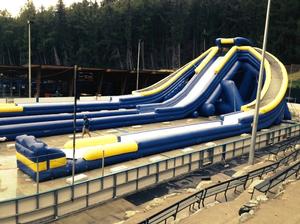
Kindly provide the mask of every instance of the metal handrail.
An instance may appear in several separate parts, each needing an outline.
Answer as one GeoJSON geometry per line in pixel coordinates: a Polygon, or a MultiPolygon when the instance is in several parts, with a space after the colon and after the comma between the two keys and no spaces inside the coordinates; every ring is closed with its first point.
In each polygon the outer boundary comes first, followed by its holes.
{"type": "Polygon", "coordinates": [[[300,161],[295,164],[285,169],[279,173],[265,180],[261,183],[255,187],[252,193],[251,198],[253,198],[254,192],[256,190],[266,193],[270,191],[270,189],[274,188],[276,186],[280,183],[287,179],[289,177],[293,175],[298,173],[300,168],[300,161]],[[263,187],[267,186],[268,186],[266,190],[262,190],[263,187]],[[280,180],[277,182],[273,185],[274,181],[277,181],[275,180],[280,180]],[[292,174],[288,172],[291,170],[293,170],[292,174]],[[297,169],[295,170],[294,168],[296,167],[297,169]],[[283,175],[283,178],[279,178],[282,177],[283,175]]]}
{"type": "MultiPolygon", "coordinates": [[[[206,197],[206,193],[208,189],[211,189],[222,185],[226,185],[226,187],[220,192],[215,193],[217,194],[228,191],[229,190],[230,182],[234,182],[234,181],[242,179],[246,176],[248,176],[247,177],[244,182],[243,182],[238,186],[244,185],[244,189],[247,183],[250,179],[254,179],[258,175],[251,176],[251,173],[254,173],[260,170],[263,171],[261,175],[266,174],[277,169],[281,163],[281,161],[287,158],[292,158],[292,157],[296,158],[300,153],[300,149],[298,150],[293,152],[284,158],[276,162],[271,164],[252,171],[248,172],[248,174],[235,178],[216,184],[206,188],[189,196],[170,206],[155,214],[143,221],[138,224],[142,224],[159,223],[165,221],[171,217],[176,217],[176,214],[168,214],[162,219],[158,222],[155,222],[161,217],[156,217],[159,216],[166,211],[170,210],[173,208],[178,207],[181,205],[180,204],[193,198],[201,192],[202,196],[199,200],[199,205],[201,200],[203,204],[203,202],[206,197]],[[266,169],[275,165],[275,164],[279,164],[273,169],[268,170],[266,169]]],[[[299,140],[299,137],[297,137],[290,140],[294,140],[295,145],[299,140]]],[[[184,208],[186,208],[195,204],[195,201],[190,204],[185,206],[184,208]]],[[[212,196],[216,194],[214,194],[210,195],[208,196],[210,197],[212,196]]]]}

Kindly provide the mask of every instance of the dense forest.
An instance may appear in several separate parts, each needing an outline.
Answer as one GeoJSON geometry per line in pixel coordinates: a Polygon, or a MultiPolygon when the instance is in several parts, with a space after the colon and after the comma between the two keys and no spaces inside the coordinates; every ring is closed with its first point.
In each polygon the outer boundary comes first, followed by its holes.
{"type": "MultiPolygon", "coordinates": [[[[241,0],[115,0],[91,1],[84,0],[80,3],[75,3],[68,7],[64,5],[63,0],[58,0],[57,5],[48,9],[42,8],[37,9],[30,0],[22,9],[17,17],[13,17],[6,11],[0,11],[0,64],[26,64],[28,59],[27,47],[28,43],[28,20],[34,21],[31,28],[32,38],[32,62],[38,64],[72,65],[77,64],[81,66],[105,67],[127,69],[135,69],[137,58],[137,45],[141,39],[141,67],[146,69],[169,68],[175,68],[190,60],[198,55],[214,43],[215,38],[241,36],[248,37],[258,46],[262,45],[265,15],[267,0],[253,0],[249,1],[241,0]]],[[[268,46],[268,50],[276,55],[286,64],[300,63],[300,0],[272,0],[268,46]]]]}

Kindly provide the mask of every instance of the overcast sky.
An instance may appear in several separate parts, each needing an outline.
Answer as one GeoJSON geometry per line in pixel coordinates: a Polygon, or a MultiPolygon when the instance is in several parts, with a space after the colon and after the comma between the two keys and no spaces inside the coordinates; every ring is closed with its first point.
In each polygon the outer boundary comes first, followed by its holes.
{"type": "MultiPolygon", "coordinates": [[[[20,10],[25,4],[28,1],[26,0],[0,0],[0,9],[2,10],[7,9],[9,13],[13,16],[17,16],[19,14],[20,10]]],[[[54,6],[56,5],[58,1],[56,0],[32,0],[36,8],[39,9],[42,5],[46,8],[48,8],[50,6],[54,6]]],[[[67,6],[75,2],[80,2],[83,0],[63,0],[64,4],[67,6]]]]}

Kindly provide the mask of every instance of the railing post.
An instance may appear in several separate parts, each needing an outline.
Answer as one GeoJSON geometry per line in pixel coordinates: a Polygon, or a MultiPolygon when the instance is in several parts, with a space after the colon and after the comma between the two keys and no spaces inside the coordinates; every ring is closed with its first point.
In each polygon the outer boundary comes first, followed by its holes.
{"type": "Polygon", "coordinates": [[[136,170],[137,174],[136,179],[136,190],[140,189],[139,188],[138,184],[139,182],[139,172],[140,168],[137,168],[137,172],[136,170]]]}
{"type": "Polygon", "coordinates": [[[86,193],[86,208],[90,207],[89,206],[89,182],[90,184],[89,180],[87,183],[86,181],[86,188],[87,186],[86,193]]]}
{"type": "Polygon", "coordinates": [[[174,220],[176,220],[177,215],[180,203],[178,203],[176,209],[174,216],[174,220]]]}
{"type": "Polygon", "coordinates": [[[156,170],[155,179],[157,180],[155,180],[157,184],[159,180],[159,162],[157,162],[156,165],[156,170]]]}
{"type": "Polygon", "coordinates": [[[17,199],[15,202],[16,204],[15,205],[16,219],[16,224],[19,224],[19,202],[17,199]]]}
{"type": "Polygon", "coordinates": [[[249,171],[248,173],[243,186],[244,190],[246,189],[246,186],[249,179],[249,171]]]}
{"type": "Polygon", "coordinates": [[[192,168],[192,153],[190,153],[189,156],[189,170],[187,171],[191,172],[192,168]]]}
{"type": "Polygon", "coordinates": [[[102,165],[101,163],[102,167],[102,179],[104,176],[104,170],[105,156],[105,151],[103,147],[102,149],[102,165]]]}
{"type": "Polygon", "coordinates": [[[117,197],[116,196],[117,186],[117,176],[115,173],[113,176],[113,198],[117,197]]]}
{"type": "Polygon", "coordinates": [[[58,216],[58,192],[56,189],[54,192],[54,214],[55,220],[58,216]]]}
{"type": "Polygon", "coordinates": [[[36,207],[38,210],[39,206],[39,190],[40,192],[39,187],[39,178],[40,180],[39,171],[40,171],[39,164],[39,156],[37,156],[37,166],[36,181],[36,207]]]}

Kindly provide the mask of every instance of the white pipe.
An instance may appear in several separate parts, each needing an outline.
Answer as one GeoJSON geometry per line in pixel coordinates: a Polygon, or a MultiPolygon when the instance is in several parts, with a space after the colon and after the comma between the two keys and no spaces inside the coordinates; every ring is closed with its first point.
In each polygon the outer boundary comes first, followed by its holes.
{"type": "Polygon", "coordinates": [[[76,64],[74,67],[73,89],[74,95],[73,121],[73,141],[72,158],[72,202],[74,199],[74,193],[75,175],[75,161],[76,155],[75,157],[76,145],[76,130],[77,106],[77,70],[78,68],[76,64]]]}
{"type": "Polygon", "coordinates": [[[31,74],[32,76],[31,71],[31,21],[29,20],[27,21],[28,25],[28,93],[30,99],[31,97],[31,74]]]}
{"type": "Polygon", "coordinates": [[[251,139],[251,143],[250,147],[248,163],[253,166],[254,162],[255,148],[256,142],[257,128],[258,124],[259,112],[261,92],[262,85],[263,79],[264,64],[265,58],[265,53],[266,49],[268,32],[269,20],[270,8],[271,4],[271,0],[268,0],[267,10],[266,17],[264,35],[262,53],[262,60],[260,65],[259,76],[257,91],[256,97],[255,112],[253,122],[252,134],[251,139]]]}
{"type": "Polygon", "coordinates": [[[138,51],[137,66],[137,73],[136,86],[136,90],[140,89],[139,88],[139,76],[140,62],[140,50],[141,40],[139,40],[138,43],[138,51]]]}

